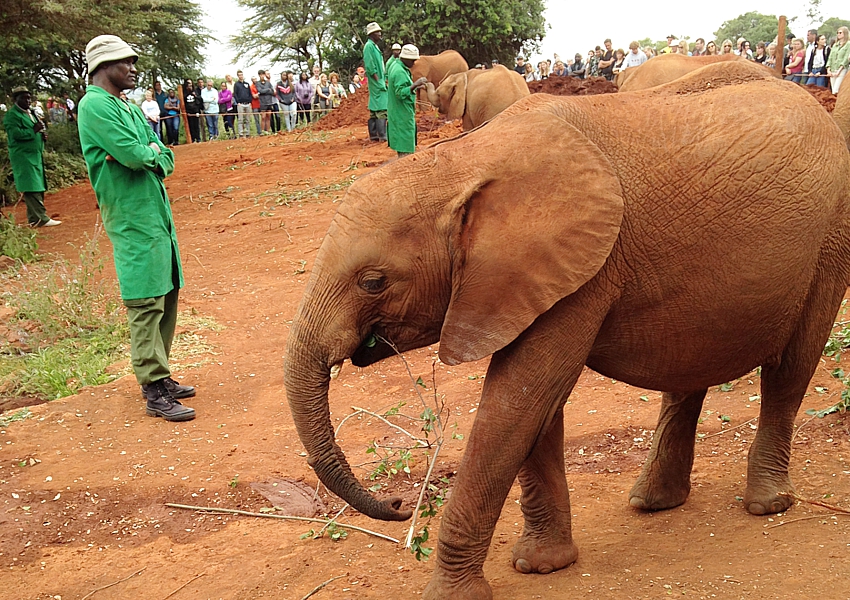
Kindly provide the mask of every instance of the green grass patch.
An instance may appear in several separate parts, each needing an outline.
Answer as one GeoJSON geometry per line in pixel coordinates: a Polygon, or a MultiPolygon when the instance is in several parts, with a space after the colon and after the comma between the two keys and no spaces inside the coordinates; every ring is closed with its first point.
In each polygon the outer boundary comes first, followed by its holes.
{"type": "Polygon", "coordinates": [[[33,413],[28,408],[24,408],[0,416],[0,428],[4,428],[13,422],[25,420],[33,416],[33,413]]]}
{"type": "Polygon", "coordinates": [[[8,271],[0,277],[5,290],[3,296],[11,317],[4,323],[6,336],[0,340],[0,392],[14,396],[34,396],[45,399],[55,399],[76,393],[84,386],[104,384],[116,377],[105,369],[125,353],[130,338],[116,283],[103,277],[103,263],[96,236],[79,248],[79,263],[58,257],[8,271]]]}
{"type": "Polygon", "coordinates": [[[19,226],[15,221],[14,215],[0,215],[0,254],[22,262],[35,262],[38,248],[35,230],[27,226],[19,226]]]}

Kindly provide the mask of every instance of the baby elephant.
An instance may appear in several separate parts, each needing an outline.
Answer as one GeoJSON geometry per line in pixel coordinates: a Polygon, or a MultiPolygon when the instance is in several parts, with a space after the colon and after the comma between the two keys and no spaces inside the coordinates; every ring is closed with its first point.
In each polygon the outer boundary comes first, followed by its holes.
{"type": "Polygon", "coordinates": [[[564,98],[539,93],[519,101],[483,126],[382,167],[351,185],[322,243],[286,345],[285,386],[294,423],[318,479],[357,510],[377,519],[404,520],[412,514],[397,498],[374,498],[353,474],[334,436],[328,401],[331,368],[348,358],[356,367],[439,341],[439,357],[449,366],[492,356],[466,451],[440,525],[434,573],[422,600],[488,600],[493,596],[482,570],[499,515],[514,481],[520,481],[524,529],[513,550],[513,565],[521,572],[547,573],[571,565],[579,554],[571,534],[571,512],[564,460],[564,406],[585,365],[608,377],[664,393],[652,449],[630,497],[631,505],[652,511],[681,505],[689,494],[696,428],[707,388],[742,376],[761,365],[761,404],[758,431],[750,448],[743,504],[753,514],[775,513],[791,506],[789,464],[794,420],[850,280],[850,157],[844,138],[850,128],[850,85],[845,81],[833,118],[800,86],[771,77],[762,67],[743,62],[710,65],[666,85],[638,92],[564,98]]]}
{"type": "Polygon", "coordinates": [[[431,83],[426,84],[428,101],[451,119],[463,119],[463,130],[470,130],[490,120],[509,106],[530,94],[525,80],[517,73],[497,64],[494,68],[486,70],[474,69],[447,76],[436,89],[431,83]]]}

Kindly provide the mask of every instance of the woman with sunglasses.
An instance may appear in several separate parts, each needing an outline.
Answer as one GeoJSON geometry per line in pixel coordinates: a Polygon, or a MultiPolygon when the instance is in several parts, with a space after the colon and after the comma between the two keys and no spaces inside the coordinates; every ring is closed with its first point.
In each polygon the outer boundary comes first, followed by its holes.
{"type": "Polygon", "coordinates": [[[722,55],[729,54],[733,54],[733,44],[731,40],[727,39],[723,41],[720,54],[722,55]]]}
{"type": "Polygon", "coordinates": [[[714,41],[709,41],[706,46],[705,56],[715,56],[719,54],[717,46],[714,41]]]}

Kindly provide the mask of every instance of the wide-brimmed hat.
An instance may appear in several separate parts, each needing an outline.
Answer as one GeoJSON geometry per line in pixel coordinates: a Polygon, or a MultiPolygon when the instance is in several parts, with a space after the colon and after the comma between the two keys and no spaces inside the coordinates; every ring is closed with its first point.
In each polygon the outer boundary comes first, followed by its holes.
{"type": "Polygon", "coordinates": [[[11,95],[12,99],[16,98],[19,94],[26,93],[30,93],[30,92],[26,86],[18,86],[12,89],[11,95]]]}
{"type": "Polygon", "coordinates": [[[402,47],[399,58],[403,59],[418,60],[420,56],[418,48],[412,44],[407,44],[402,47]]]}
{"type": "Polygon", "coordinates": [[[366,35],[370,35],[375,32],[379,32],[382,31],[381,27],[379,26],[377,22],[370,22],[366,27],[366,35]]]}
{"type": "Polygon", "coordinates": [[[101,35],[92,39],[87,45],[85,50],[88,69],[89,73],[93,73],[102,63],[120,60],[128,58],[138,59],[138,54],[123,40],[119,37],[114,35],[101,35]]]}
{"type": "Polygon", "coordinates": [[[394,43],[391,48],[393,50],[401,50],[402,46],[398,43],[394,43]]]}

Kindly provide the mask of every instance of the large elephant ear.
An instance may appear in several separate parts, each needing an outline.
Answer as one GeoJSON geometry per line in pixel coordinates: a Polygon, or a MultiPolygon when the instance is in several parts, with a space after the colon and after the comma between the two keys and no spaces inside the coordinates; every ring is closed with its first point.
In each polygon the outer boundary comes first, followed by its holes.
{"type": "Polygon", "coordinates": [[[448,85],[447,95],[450,97],[447,114],[448,118],[453,120],[463,118],[465,112],[468,80],[467,73],[459,73],[446,78],[441,86],[448,85]]]}
{"type": "Polygon", "coordinates": [[[478,360],[505,347],[543,313],[588,282],[605,263],[619,235],[624,203],[619,181],[607,157],[575,127],[547,111],[527,111],[516,110],[457,140],[455,150],[475,172],[466,192],[448,204],[444,215],[452,259],[452,295],[441,332],[440,359],[449,364],[478,360]]]}

